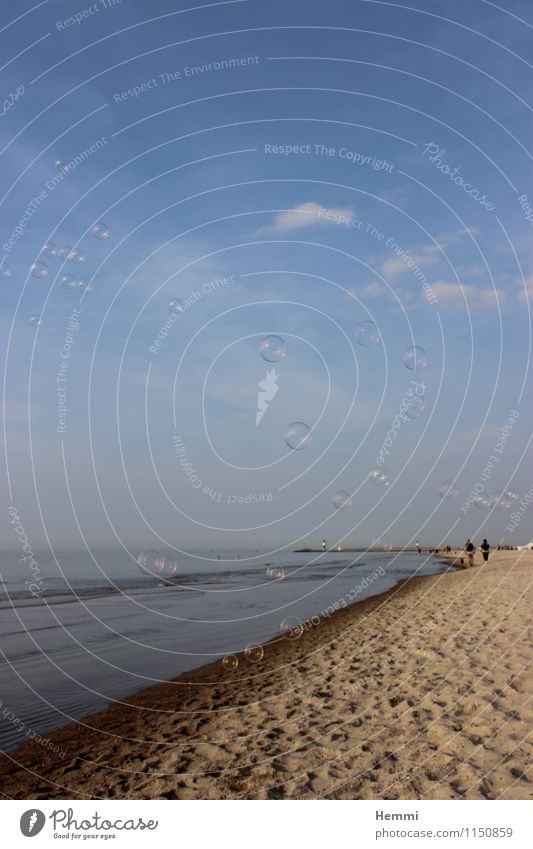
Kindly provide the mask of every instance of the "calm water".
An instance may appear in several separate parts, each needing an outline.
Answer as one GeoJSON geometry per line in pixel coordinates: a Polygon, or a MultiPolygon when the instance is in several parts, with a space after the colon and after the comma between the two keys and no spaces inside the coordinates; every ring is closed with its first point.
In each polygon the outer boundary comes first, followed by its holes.
{"type": "Polygon", "coordinates": [[[320,555],[285,553],[274,555],[242,554],[240,560],[180,554],[177,573],[170,584],[142,572],[127,552],[56,552],[57,563],[48,551],[35,553],[42,577],[41,597],[33,597],[24,583],[31,575],[16,551],[0,554],[0,612],[1,628],[0,749],[11,750],[26,738],[4,715],[6,708],[36,732],[43,732],[70,722],[138,690],[280,634],[280,624],[287,615],[304,620],[344,598],[380,565],[386,572],[356,597],[360,600],[384,591],[406,577],[445,571],[443,563],[408,553],[368,552],[353,554],[338,552],[320,555]],[[268,565],[283,567],[286,576],[281,582],[267,577],[268,565]]]}

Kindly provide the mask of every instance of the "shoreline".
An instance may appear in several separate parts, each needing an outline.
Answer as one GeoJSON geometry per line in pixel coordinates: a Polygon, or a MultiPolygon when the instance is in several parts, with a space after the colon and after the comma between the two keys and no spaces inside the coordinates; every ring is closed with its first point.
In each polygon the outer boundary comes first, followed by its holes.
{"type": "MultiPolygon", "coordinates": [[[[160,683],[148,685],[111,703],[97,711],[93,711],[84,715],[78,720],[74,720],[43,733],[52,742],[64,732],[66,733],[80,725],[86,725],[88,731],[100,728],[99,724],[93,727],[88,721],[105,719],[110,711],[136,706],[142,706],[145,699],[157,698],[171,686],[185,686],[218,684],[221,678],[224,683],[237,683],[242,677],[242,670],[268,674],[265,661],[273,661],[278,653],[283,653],[283,647],[288,643],[288,638],[278,634],[262,642],[265,655],[262,663],[251,666],[245,656],[245,649],[231,656],[238,658],[237,672],[223,668],[222,658],[202,664],[160,683]]],[[[315,614],[302,621],[302,637],[297,639],[299,646],[303,644],[306,636],[343,614],[348,617],[356,609],[364,613],[365,606],[372,607],[372,602],[387,601],[390,596],[407,588],[407,584],[417,582],[435,576],[429,575],[422,575],[409,578],[400,579],[393,587],[369,597],[352,603],[325,615],[315,614]],[[319,624],[313,624],[312,619],[320,618],[319,624]]],[[[15,748],[6,752],[0,750],[0,777],[4,759],[27,753],[25,749],[40,746],[30,741],[25,741],[15,748]]]]}
{"type": "MultiPolygon", "coordinates": [[[[4,717],[6,710],[10,715],[6,718],[16,727],[25,726],[30,740],[36,739],[43,746],[50,736],[72,724],[84,722],[87,718],[105,711],[114,704],[124,704],[144,690],[173,681],[187,682],[188,677],[212,664],[215,669],[222,661],[222,654],[214,660],[197,659],[196,665],[181,672],[168,669],[161,675],[160,679],[140,686],[122,688],[96,706],[77,706],[63,722],[58,718],[55,725],[44,729],[32,728],[29,720],[26,716],[24,722],[16,717],[16,707],[11,712],[5,706],[4,717]]],[[[318,621],[326,620],[334,613],[334,609],[346,608],[391,592],[395,590],[408,579],[404,577],[394,576],[396,583],[389,584],[389,588],[378,591],[371,589],[372,595],[364,595],[360,598],[361,590],[366,591],[384,572],[381,564],[370,572],[364,572],[362,583],[357,585],[355,594],[346,593],[336,602],[317,609],[300,620],[289,615],[287,619],[299,623],[304,633],[317,626],[318,621]],[[350,594],[353,598],[346,602],[350,594]]],[[[14,753],[29,740],[20,735],[18,740],[4,741],[0,735],[0,756],[14,753]]],[[[279,628],[262,637],[261,646],[273,643],[283,640],[283,634],[279,628]]],[[[242,648],[241,652],[233,653],[229,657],[238,657],[241,667],[249,665],[242,648]]],[[[241,645],[254,645],[254,641],[243,637],[241,645]]],[[[0,697],[0,718],[4,705],[0,697]]],[[[70,603],[71,597],[58,603],[70,603]]],[[[412,580],[425,575],[413,575],[412,580]]],[[[368,568],[374,564],[368,563],[368,568]]]]}
{"type": "Polygon", "coordinates": [[[493,788],[490,776],[469,786],[462,773],[484,769],[475,763],[456,763],[458,752],[442,753],[438,740],[460,740],[461,747],[480,749],[478,760],[493,761],[493,730],[487,721],[476,721],[476,706],[483,712],[490,656],[509,629],[498,627],[489,646],[481,642],[480,678],[452,682],[453,695],[436,699],[435,688],[450,689],[446,679],[474,661],[453,635],[454,626],[459,634],[465,629],[465,611],[478,604],[475,620],[470,619],[469,641],[479,639],[489,624],[492,604],[504,620],[518,587],[506,579],[510,568],[529,592],[517,600],[525,612],[513,621],[513,629],[527,623],[533,558],[510,552],[495,552],[488,566],[407,579],[388,591],[334,611],[296,639],[277,636],[263,644],[264,659],[252,664],[240,652],[237,670],[226,670],[219,659],[166,682],[145,688],[130,697],[47,734],[47,738],[67,753],[63,760],[33,741],[0,758],[0,775],[9,798],[427,798],[533,798],[533,784],[526,775],[525,734],[516,732],[532,714],[524,702],[523,666],[531,661],[531,649],[517,642],[511,677],[504,665],[493,700],[504,713],[504,725],[515,726],[511,740],[504,733],[497,751],[514,761],[508,769],[498,764],[509,783],[493,788]],[[419,778],[413,772],[423,756],[434,763],[419,778]],[[437,779],[446,759],[453,779],[437,779]],[[464,696],[469,708],[458,714],[456,705],[464,696]],[[481,604],[481,596],[489,592],[486,605],[481,604]],[[452,638],[455,647],[442,648],[452,638]]]}

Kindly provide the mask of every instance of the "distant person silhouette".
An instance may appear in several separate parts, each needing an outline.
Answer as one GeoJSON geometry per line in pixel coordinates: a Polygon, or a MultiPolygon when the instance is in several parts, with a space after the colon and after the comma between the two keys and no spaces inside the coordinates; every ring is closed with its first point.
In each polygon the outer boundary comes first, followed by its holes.
{"type": "Polygon", "coordinates": [[[416,549],[418,554],[421,554],[421,548],[420,543],[417,539],[416,544],[416,549]]]}
{"type": "Polygon", "coordinates": [[[483,543],[479,546],[482,552],[484,562],[488,561],[490,549],[490,546],[487,540],[488,539],[483,539],[483,543]]]}
{"type": "Polygon", "coordinates": [[[474,558],[475,547],[469,538],[465,542],[464,550],[467,555],[468,559],[468,566],[471,567],[473,566],[474,558]]]}

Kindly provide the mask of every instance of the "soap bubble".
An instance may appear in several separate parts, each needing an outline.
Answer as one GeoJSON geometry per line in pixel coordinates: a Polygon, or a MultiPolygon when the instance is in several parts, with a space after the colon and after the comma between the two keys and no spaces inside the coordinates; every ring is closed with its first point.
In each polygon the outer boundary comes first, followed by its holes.
{"type": "Polygon", "coordinates": [[[333,503],[336,508],[340,510],[345,508],[351,506],[352,503],[350,494],[345,491],[338,491],[333,497],[333,503]]]}
{"type": "Polygon", "coordinates": [[[490,507],[490,498],[485,494],[476,494],[472,500],[472,504],[479,509],[485,509],[490,507]]]}
{"type": "Polygon", "coordinates": [[[71,261],[73,253],[73,248],[68,245],[63,245],[59,250],[59,255],[61,259],[71,261]]]}
{"type": "Polygon", "coordinates": [[[439,485],[438,490],[439,496],[444,500],[451,500],[459,495],[459,490],[455,483],[451,481],[444,481],[439,485]]]}
{"type": "Polygon", "coordinates": [[[238,658],[234,655],[229,655],[224,657],[222,663],[225,668],[231,670],[236,670],[239,664],[238,658]]]}
{"type": "Polygon", "coordinates": [[[280,567],[275,567],[271,566],[266,569],[266,574],[268,578],[279,581],[283,580],[285,576],[284,569],[280,567]]]}
{"type": "Polygon", "coordinates": [[[142,551],[137,558],[137,563],[139,564],[141,571],[146,574],[155,575],[160,574],[164,567],[164,559],[161,554],[161,553],[156,550],[148,549],[142,551]]]}
{"type": "Polygon", "coordinates": [[[0,263],[0,277],[3,279],[9,279],[12,275],[12,270],[9,264],[3,259],[0,263]]]}
{"type": "Polygon", "coordinates": [[[508,490],[504,492],[506,493],[505,494],[513,503],[518,501],[519,499],[519,494],[512,490],[508,490]]]}
{"type": "Polygon", "coordinates": [[[428,364],[428,359],[426,351],[422,348],[417,346],[410,346],[404,351],[403,360],[405,366],[412,371],[417,371],[425,368],[428,364]]]}
{"type": "Polygon", "coordinates": [[[109,229],[106,224],[102,223],[103,222],[98,222],[93,226],[91,231],[93,236],[98,239],[101,240],[107,239],[109,236],[109,229]]]}
{"type": "Polygon", "coordinates": [[[182,300],[178,298],[174,298],[169,301],[168,306],[169,312],[176,314],[180,313],[184,311],[184,306],[182,300]]]}
{"type": "Polygon", "coordinates": [[[260,342],[260,353],[263,359],[268,362],[277,362],[283,359],[286,353],[286,346],[284,340],[280,337],[276,335],[268,335],[260,342]]]}
{"type": "Polygon", "coordinates": [[[73,275],[69,274],[64,274],[60,276],[59,281],[62,287],[67,290],[73,290],[77,288],[77,284],[76,280],[73,275]]]}
{"type": "Polygon", "coordinates": [[[30,272],[32,276],[36,279],[41,279],[45,278],[48,274],[48,269],[47,264],[41,261],[35,261],[30,267],[30,272]]]}
{"type": "Polygon", "coordinates": [[[40,315],[32,315],[29,320],[29,322],[32,327],[37,328],[41,326],[42,325],[42,321],[40,315]]]}
{"type": "Polygon", "coordinates": [[[405,414],[408,418],[413,420],[419,417],[424,411],[426,407],[425,401],[423,398],[416,395],[411,395],[403,404],[405,414]]]}
{"type": "Polygon", "coordinates": [[[252,663],[256,663],[262,660],[264,656],[264,648],[260,645],[251,645],[246,647],[244,653],[247,660],[252,663]]]}
{"type": "Polygon", "coordinates": [[[67,260],[72,262],[76,264],[82,264],[86,262],[86,256],[84,251],[80,248],[74,248],[67,245],[63,245],[59,251],[59,255],[63,260],[67,260]]]}
{"type": "Polygon", "coordinates": [[[85,278],[80,278],[77,282],[77,288],[85,294],[94,290],[89,279],[85,278]]]}
{"type": "Polygon", "coordinates": [[[504,511],[510,510],[513,504],[513,499],[505,492],[497,492],[490,496],[490,506],[498,509],[504,511]]]}
{"type": "Polygon", "coordinates": [[[159,574],[162,574],[168,577],[173,577],[177,573],[178,569],[178,562],[175,558],[171,557],[164,557],[159,569],[159,574]]]}
{"type": "Polygon", "coordinates": [[[69,258],[73,263],[78,264],[82,264],[86,262],[86,256],[84,251],[80,248],[72,248],[69,258]]]}
{"type": "Polygon", "coordinates": [[[356,340],[362,347],[370,347],[378,345],[380,341],[380,334],[374,322],[366,320],[361,322],[356,326],[355,335],[356,340]]]}
{"type": "Polygon", "coordinates": [[[58,254],[58,249],[56,244],[52,241],[47,241],[42,248],[42,252],[45,256],[50,257],[56,257],[58,254]]]}
{"type": "Polygon", "coordinates": [[[383,489],[387,489],[390,485],[390,481],[387,474],[382,470],[375,469],[370,472],[369,477],[369,481],[374,485],[379,488],[383,489]]]}
{"type": "Polygon", "coordinates": [[[296,450],[301,450],[307,447],[311,444],[312,440],[311,432],[309,426],[303,422],[292,422],[285,431],[284,437],[285,441],[289,448],[296,450]]]}
{"type": "Polygon", "coordinates": [[[284,637],[293,640],[299,639],[304,634],[304,627],[298,618],[294,617],[287,617],[280,623],[280,630],[284,637]]]}

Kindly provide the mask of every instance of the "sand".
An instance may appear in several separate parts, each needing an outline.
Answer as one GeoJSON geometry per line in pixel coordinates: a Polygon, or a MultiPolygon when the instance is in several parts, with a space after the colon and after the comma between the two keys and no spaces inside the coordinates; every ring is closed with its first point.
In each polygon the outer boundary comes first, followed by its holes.
{"type": "Polygon", "coordinates": [[[339,611],[295,640],[279,639],[266,645],[263,660],[251,665],[243,656],[236,671],[227,671],[219,662],[144,691],[91,717],[46,736],[67,752],[64,760],[33,742],[0,759],[1,786],[5,797],[18,798],[343,799],[526,799],[533,797],[531,728],[533,719],[531,662],[532,658],[533,552],[495,552],[487,564],[481,565],[478,551],[473,568],[412,580],[388,593],[339,611]]]}

